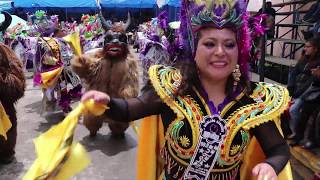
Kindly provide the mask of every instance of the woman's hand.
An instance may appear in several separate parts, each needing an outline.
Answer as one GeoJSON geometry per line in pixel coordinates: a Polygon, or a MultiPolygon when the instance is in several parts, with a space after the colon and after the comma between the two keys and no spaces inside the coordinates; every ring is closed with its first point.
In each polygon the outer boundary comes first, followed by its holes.
{"type": "Polygon", "coordinates": [[[258,164],[253,168],[252,173],[254,176],[258,176],[257,179],[258,180],[277,180],[278,178],[277,179],[277,175],[276,173],[272,167],[272,166],[267,163],[260,163],[258,164]]]}
{"type": "Polygon", "coordinates": [[[110,100],[110,96],[102,92],[94,90],[92,90],[87,92],[82,96],[81,101],[82,102],[83,102],[87,100],[92,99],[97,103],[101,103],[107,105],[109,104],[110,100]]]}

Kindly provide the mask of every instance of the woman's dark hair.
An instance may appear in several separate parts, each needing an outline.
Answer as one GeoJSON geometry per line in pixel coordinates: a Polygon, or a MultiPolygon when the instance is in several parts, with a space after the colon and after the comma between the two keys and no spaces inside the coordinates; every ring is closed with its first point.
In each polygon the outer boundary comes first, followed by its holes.
{"type": "MultiPolygon", "coordinates": [[[[174,65],[178,70],[179,68],[182,78],[182,79],[181,83],[177,92],[177,95],[185,95],[190,94],[188,93],[192,91],[192,86],[198,86],[201,84],[199,79],[197,66],[192,53],[191,49],[186,48],[178,55],[177,60],[174,65]]],[[[241,90],[246,89],[245,93],[248,94],[249,91],[250,93],[250,83],[247,78],[248,77],[242,76],[240,77],[240,81],[238,84],[238,88],[241,88],[241,90]]],[[[232,76],[233,75],[230,75],[227,81],[226,92],[227,97],[232,98],[234,93],[234,86],[233,84],[234,80],[232,76]]],[[[197,33],[197,38],[194,39],[196,39],[195,44],[198,44],[198,40],[200,39],[201,35],[201,33],[197,33]]]]}
{"type": "Polygon", "coordinates": [[[316,36],[315,36],[307,40],[307,42],[309,42],[312,46],[316,48],[316,53],[311,57],[309,58],[311,59],[320,58],[320,36],[318,35],[316,36]]]}
{"type": "Polygon", "coordinates": [[[309,62],[314,60],[318,58],[320,58],[320,36],[318,35],[313,36],[315,35],[311,36],[310,38],[306,39],[306,43],[310,43],[313,47],[315,47],[317,52],[311,56],[306,57],[305,53],[304,49],[301,54],[301,56],[299,60],[300,61],[307,61],[309,62]]]}

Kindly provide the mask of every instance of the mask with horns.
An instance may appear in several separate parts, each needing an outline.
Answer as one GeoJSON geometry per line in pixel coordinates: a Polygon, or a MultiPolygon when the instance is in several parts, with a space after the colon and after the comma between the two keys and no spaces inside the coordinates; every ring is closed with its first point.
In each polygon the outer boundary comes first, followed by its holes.
{"type": "Polygon", "coordinates": [[[99,15],[103,29],[107,32],[104,42],[104,50],[107,56],[114,58],[119,58],[126,57],[128,53],[128,47],[127,40],[126,31],[130,24],[131,20],[130,14],[128,12],[128,17],[126,23],[120,22],[111,23],[111,22],[106,20],[103,16],[101,10],[99,14],[99,15]]]}

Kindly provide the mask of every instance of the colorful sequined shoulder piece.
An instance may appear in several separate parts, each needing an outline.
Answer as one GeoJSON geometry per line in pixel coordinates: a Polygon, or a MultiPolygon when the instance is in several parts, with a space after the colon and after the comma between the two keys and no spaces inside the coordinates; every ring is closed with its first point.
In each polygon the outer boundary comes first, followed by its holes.
{"type": "Polygon", "coordinates": [[[244,107],[243,107],[229,118],[234,118],[238,119],[237,124],[241,126],[242,129],[248,130],[257,126],[263,123],[277,119],[288,107],[288,104],[290,100],[288,90],[284,87],[278,85],[262,82],[258,82],[250,96],[254,101],[255,103],[250,104],[244,107]]]}
{"type": "Polygon", "coordinates": [[[264,123],[271,121],[277,121],[282,113],[287,109],[290,100],[289,95],[287,89],[278,85],[271,84],[260,82],[253,85],[254,90],[249,96],[250,102],[245,105],[240,107],[227,117],[227,128],[229,132],[225,138],[224,145],[221,150],[221,160],[222,164],[231,164],[242,158],[243,153],[249,143],[250,139],[250,135],[249,130],[264,123]],[[235,137],[239,136],[239,131],[241,134],[242,143],[235,143],[235,137]]]}
{"type": "Polygon", "coordinates": [[[157,93],[160,97],[177,115],[181,120],[184,116],[180,110],[176,109],[180,106],[178,104],[178,107],[174,100],[175,98],[175,93],[176,93],[181,82],[181,76],[180,71],[173,67],[160,65],[154,65],[149,68],[149,77],[154,88],[157,93]]]}
{"type": "Polygon", "coordinates": [[[179,86],[181,82],[181,76],[180,71],[173,67],[169,66],[158,65],[154,65],[149,68],[149,76],[152,84],[157,88],[156,90],[161,87],[166,89],[166,92],[162,92],[165,93],[160,95],[163,95],[165,94],[171,97],[174,97],[174,95],[178,89],[179,86]]]}
{"type": "Polygon", "coordinates": [[[175,95],[181,82],[181,76],[180,71],[172,67],[168,67],[159,65],[155,65],[150,67],[149,72],[150,79],[153,86],[155,90],[164,103],[176,114],[176,118],[172,119],[165,133],[165,137],[167,141],[167,148],[170,153],[175,160],[185,166],[187,166],[191,158],[196,147],[198,142],[199,132],[199,123],[204,115],[199,105],[190,95],[182,96],[177,96],[175,95]],[[191,133],[184,132],[184,127],[188,127],[191,133]]]}

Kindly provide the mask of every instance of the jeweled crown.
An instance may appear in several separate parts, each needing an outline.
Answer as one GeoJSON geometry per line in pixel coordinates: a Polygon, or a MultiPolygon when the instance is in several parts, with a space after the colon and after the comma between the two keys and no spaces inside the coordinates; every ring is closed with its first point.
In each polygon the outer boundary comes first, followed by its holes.
{"type": "Polygon", "coordinates": [[[229,26],[240,27],[242,22],[241,17],[246,11],[248,0],[184,0],[183,5],[186,9],[186,15],[190,22],[192,26],[200,26],[210,24],[219,28],[224,28],[222,27],[229,26]]]}
{"type": "MultiPolygon", "coordinates": [[[[183,38],[187,40],[193,54],[194,54],[195,50],[195,35],[197,31],[206,26],[218,28],[230,28],[234,29],[238,32],[238,30],[242,29],[242,31],[239,32],[243,32],[243,25],[246,19],[247,15],[247,8],[248,0],[182,0],[180,16],[181,25],[180,28],[180,32],[183,38]]],[[[182,44],[187,44],[186,42],[182,44]]]]}

